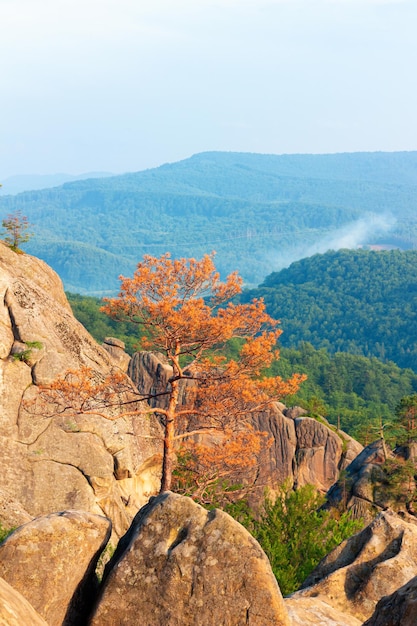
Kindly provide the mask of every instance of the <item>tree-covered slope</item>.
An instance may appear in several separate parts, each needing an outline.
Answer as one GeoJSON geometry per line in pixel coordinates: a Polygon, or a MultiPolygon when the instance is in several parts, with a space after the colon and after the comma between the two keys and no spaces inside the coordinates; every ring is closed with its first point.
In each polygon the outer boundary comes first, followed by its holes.
{"type": "Polygon", "coordinates": [[[72,182],[55,188],[35,191],[0,198],[0,218],[14,211],[21,211],[34,225],[35,236],[25,249],[48,261],[60,274],[67,289],[80,292],[101,293],[118,290],[117,275],[131,273],[145,252],[157,256],[168,251],[174,256],[199,257],[216,249],[216,265],[223,275],[237,269],[248,284],[257,284],[270,272],[310,253],[344,245],[353,246],[359,243],[385,243],[407,248],[417,244],[417,152],[319,155],[269,155],[212,152],[199,154],[183,161],[136,173],[113,177],[72,182]]]}
{"type": "Polygon", "coordinates": [[[323,347],[332,352],[342,351],[393,361],[402,367],[410,367],[417,372],[417,251],[386,251],[340,250],[315,255],[293,263],[287,268],[269,275],[261,286],[244,294],[244,299],[263,296],[269,313],[282,321],[282,345],[296,347],[301,341],[309,342],[317,348],[323,347]]]}

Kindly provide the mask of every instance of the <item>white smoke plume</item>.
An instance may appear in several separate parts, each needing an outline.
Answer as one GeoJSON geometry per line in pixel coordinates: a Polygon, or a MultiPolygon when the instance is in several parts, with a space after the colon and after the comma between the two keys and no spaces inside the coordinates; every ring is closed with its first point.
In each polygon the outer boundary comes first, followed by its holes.
{"type": "Polygon", "coordinates": [[[271,266],[271,271],[278,271],[283,268],[300,259],[311,256],[317,253],[324,253],[330,250],[338,250],[343,248],[354,249],[364,245],[374,243],[381,235],[389,233],[395,225],[396,221],[395,217],[391,215],[379,215],[375,213],[371,213],[339,228],[333,231],[326,236],[320,238],[312,245],[297,246],[297,248],[289,250],[282,249],[279,253],[275,251],[270,255],[268,260],[271,266]]]}

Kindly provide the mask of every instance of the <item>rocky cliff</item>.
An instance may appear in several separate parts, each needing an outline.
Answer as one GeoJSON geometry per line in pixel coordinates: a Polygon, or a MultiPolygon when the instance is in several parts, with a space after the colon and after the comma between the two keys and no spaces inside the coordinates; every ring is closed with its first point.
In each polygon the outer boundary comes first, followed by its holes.
{"type": "Polygon", "coordinates": [[[150,501],[136,516],[129,531],[120,541],[116,552],[107,566],[100,590],[93,571],[101,548],[106,542],[110,533],[108,520],[91,514],[72,511],[40,517],[18,529],[0,547],[0,589],[0,624],[47,624],[51,626],[133,626],[139,623],[149,626],[220,626],[290,626],[290,621],[278,586],[266,557],[259,545],[243,527],[222,511],[209,512],[188,498],[167,492],[150,501]],[[10,604],[22,619],[21,623],[2,621],[8,616],[10,604]]]}
{"type": "Polygon", "coordinates": [[[44,415],[30,411],[30,400],[36,399],[40,385],[49,382],[70,368],[90,367],[104,376],[116,365],[109,353],[98,345],[74,317],[67,302],[60,279],[44,262],[25,254],[17,254],[0,242],[0,445],[2,452],[0,463],[4,496],[17,500],[30,516],[71,508],[81,509],[108,516],[112,521],[117,534],[124,533],[137,511],[158,488],[161,445],[159,424],[156,420],[127,418],[111,421],[98,416],[50,417],[46,406],[44,415]]]}

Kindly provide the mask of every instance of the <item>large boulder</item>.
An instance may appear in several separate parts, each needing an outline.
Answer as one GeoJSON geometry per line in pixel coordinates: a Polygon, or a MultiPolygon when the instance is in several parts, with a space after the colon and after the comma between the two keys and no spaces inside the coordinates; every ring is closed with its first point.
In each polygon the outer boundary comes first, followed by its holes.
{"type": "Polygon", "coordinates": [[[41,617],[24,597],[17,591],[10,586],[7,582],[0,578],[0,626],[49,626],[45,620],[41,617]]]}
{"type": "Polygon", "coordinates": [[[6,495],[18,501],[31,517],[72,507],[111,517],[115,534],[123,535],[139,508],[159,489],[162,445],[160,423],[153,417],[124,417],[120,419],[106,419],[101,415],[55,415],[47,405],[41,411],[33,409],[39,396],[39,386],[51,382],[71,368],[77,370],[84,366],[91,367],[100,376],[107,376],[115,367],[115,363],[107,351],[98,345],[72,314],[59,277],[42,261],[25,254],[17,254],[0,241],[0,436],[2,488],[6,495]]]}
{"type": "Polygon", "coordinates": [[[209,512],[186,497],[167,492],[155,498],[138,513],[128,533],[119,543],[119,547],[106,568],[102,594],[91,621],[91,626],[135,625],[139,622],[148,626],[183,626],[201,624],[208,626],[242,626],[289,626],[290,622],[276,581],[267,558],[254,538],[241,526],[227,514],[217,510],[209,512]]]}
{"type": "Polygon", "coordinates": [[[0,576],[26,599],[47,622],[49,626],[60,626],[64,624],[79,624],[88,612],[88,604],[95,592],[96,583],[95,570],[98,558],[109,539],[111,531],[111,522],[103,517],[84,512],[74,511],[66,511],[38,518],[24,525],[12,533],[0,546],[0,576]]]}
{"type": "Polygon", "coordinates": [[[125,373],[126,371],[127,373],[131,358],[125,351],[125,343],[117,338],[110,337],[106,337],[103,342],[102,346],[110,355],[114,364],[125,373]]]}
{"type": "Polygon", "coordinates": [[[417,521],[413,517],[406,514],[401,516],[391,511],[385,511],[377,516],[370,524],[359,533],[346,540],[337,547],[325,558],[305,581],[301,590],[293,594],[292,598],[296,601],[300,598],[312,598],[322,600],[336,609],[363,621],[369,618],[373,613],[377,603],[381,598],[394,592],[417,574],[417,521]]]}

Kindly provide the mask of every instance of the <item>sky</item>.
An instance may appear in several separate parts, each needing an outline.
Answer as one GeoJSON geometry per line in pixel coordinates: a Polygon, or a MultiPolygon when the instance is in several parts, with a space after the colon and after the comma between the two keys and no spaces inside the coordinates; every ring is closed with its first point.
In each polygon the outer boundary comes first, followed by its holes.
{"type": "Polygon", "coordinates": [[[0,180],[19,174],[79,173],[94,171],[118,173],[138,171],[183,159],[202,151],[220,150],[277,154],[417,150],[417,82],[415,76],[417,57],[417,0],[0,0],[0,180]]]}

